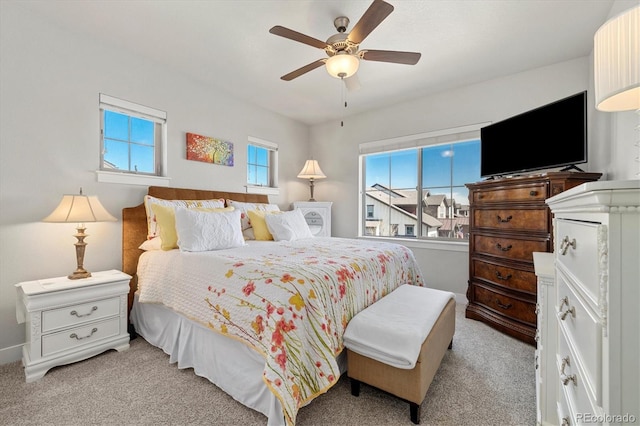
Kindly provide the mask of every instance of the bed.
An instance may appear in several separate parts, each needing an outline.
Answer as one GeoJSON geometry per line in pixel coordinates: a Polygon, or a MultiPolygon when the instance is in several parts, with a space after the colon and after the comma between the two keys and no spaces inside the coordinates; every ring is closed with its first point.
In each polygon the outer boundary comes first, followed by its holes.
{"type": "MultiPolygon", "coordinates": [[[[334,385],[347,368],[342,337],[347,324],[354,315],[403,284],[424,285],[419,268],[410,250],[398,244],[329,237],[293,238],[289,241],[243,240],[242,245],[213,250],[201,249],[188,252],[174,248],[140,250],[141,244],[149,240],[150,224],[144,204],[123,209],[123,270],[132,276],[129,299],[130,321],[138,334],[151,344],[163,349],[180,368],[193,368],[195,373],[206,378],[241,403],[266,415],[268,425],[294,425],[298,410],[334,385]]],[[[228,209],[229,203],[269,206],[268,196],[260,195],[174,188],[149,187],[147,196],[162,200],[224,200],[225,208],[214,209],[223,213],[187,213],[196,217],[232,217],[228,209]]],[[[175,213],[176,228],[184,230],[183,214],[190,209],[176,208],[175,213]]],[[[279,214],[262,213],[280,219],[297,212],[275,212],[279,214]]],[[[252,209],[256,237],[259,229],[252,209]]]]}

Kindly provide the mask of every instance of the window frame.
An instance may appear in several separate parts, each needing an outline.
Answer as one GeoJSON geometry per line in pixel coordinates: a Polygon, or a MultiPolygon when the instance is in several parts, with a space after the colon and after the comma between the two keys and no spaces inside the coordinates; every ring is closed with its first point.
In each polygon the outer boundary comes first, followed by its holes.
{"type": "Polygon", "coordinates": [[[99,142],[99,166],[96,172],[98,182],[130,184],[150,186],[169,186],[171,180],[167,175],[167,112],[100,93],[99,98],[100,129],[99,142]],[[104,167],[104,114],[105,110],[151,121],[157,126],[154,143],[154,153],[155,173],[138,173],[128,170],[112,170],[104,167]]]}
{"type": "Polygon", "coordinates": [[[255,137],[251,136],[248,136],[247,151],[247,160],[245,164],[246,168],[246,193],[256,194],[279,195],[278,178],[278,146],[276,143],[255,137]],[[249,182],[249,168],[251,165],[248,156],[248,151],[250,146],[268,150],[268,170],[267,172],[269,181],[268,185],[259,185],[249,182]]]}
{"type": "MultiPolygon", "coordinates": [[[[486,122],[453,128],[393,138],[362,143],[359,146],[359,164],[360,172],[358,214],[358,237],[363,238],[399,240],[430,244],[437,246],[441,244],[450,244],[454,247],[461,246],[468,247],[468,240],[443,237],[430,237],[426,235],[418,235],[414,232],[415,237],[409,238],[386,236],[367,235],[366,223],[369,219],[364,217],[367,207],[366,156],[371,155],[415,149],[418,157],[417,166],[418,173],[417,180],[417,198],[422,200],[423,194],[422,169],[422,148],[447,144],[465,142],[480,139],[480,128],[492,123],[486,122]]],[[[425,209],[416,207],[416,223],[422,223],[422,214],[425,209]]],[[[418,234],[422,232],[420,228],[418,234]]]]}

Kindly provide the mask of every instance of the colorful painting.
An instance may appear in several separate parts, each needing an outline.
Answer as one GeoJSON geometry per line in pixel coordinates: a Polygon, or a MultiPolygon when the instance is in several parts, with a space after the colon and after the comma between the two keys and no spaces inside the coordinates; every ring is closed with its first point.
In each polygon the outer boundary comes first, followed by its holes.
{"type": "Polygon", "coordinates": [[[233,151],[233,143],[211,137],[203,136],[191,133],[186,133],[186,155],[188,160],[198,161],[229,166],[234,166],[233,151]]]}

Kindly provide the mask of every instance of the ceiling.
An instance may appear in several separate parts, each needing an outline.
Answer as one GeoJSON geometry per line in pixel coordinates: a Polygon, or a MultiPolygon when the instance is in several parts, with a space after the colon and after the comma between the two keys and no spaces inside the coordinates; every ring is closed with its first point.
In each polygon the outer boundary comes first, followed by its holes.
{"type": "Polygon", "coordinates": [[[348,32],[371,4],[371,0],[219,0],[93,1],[61,0],[33,0],[18,2],[21,6],[42,14],[67,29],[135,53],[239,98],[307,124],[316,124],[457,87],[589,55],[593,46],[593,35],[609,15],[614,0],[386,0],[396,8],[361,44],[361,49],[395,50],[420,52],[423,56],[415,66],[367,61],[362,61],[358,73],[360,89],[347,91],[341,81],[330,76],[322,67],[288,82],[281,80],[281,76],[326,56],[321,49],[270,34],[269,28],[280,25],[324,41],[336,32],[332,22],[339,16],[347,16],[351,21],[348,32]],[[343,108],[343,99],[348,100],[348,108],[343,108]]]}

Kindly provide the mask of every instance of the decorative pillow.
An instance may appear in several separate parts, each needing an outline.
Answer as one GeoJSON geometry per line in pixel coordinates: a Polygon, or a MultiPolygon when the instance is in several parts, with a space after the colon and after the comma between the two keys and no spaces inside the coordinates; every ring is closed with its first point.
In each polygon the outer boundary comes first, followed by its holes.
{"type": "MultiPolygon", "coordinates": [[[[158,204],[152,204],[151,207],[155,214],[156,222],[160,230],[161,250],[170,250],[178,248],[178,235],[176,229],[175,211],[176,207],[172,206],[165,206],[158,204]]],[[[196,207],[192,210],[215,212],[233,211],[234,207],[212,208],[196,207]]],[[[149,241],[152,241],[159,238],[157,237],[149,241]]]]}
{"type": "Polygon", "coordinates": [[[250,219],[247,213],[249,210],[260,211],[280,211],[279,205],[263,203],[252,203],[240,202],[227,199],[227,206],[232,206],[241,211],[241,226],[244,237],[248,240],[252,240],[256,238],[252,228],[250,219]]]}
{"type": "Polygon", "coordinates": [[[298,209],[291,211],[283,212],[277,215],[266,215],[265,219],[267,226],[275,241],[292,241],[305,238],[312,238],[313,236],[305,219],[300,209],[298,209]]]}
{"type": "Polygon", "coordinates": [[[254,210],[250,210],[247,212],[254,234],[255,240],[273,240],[273,237],[268,228],[265,219],[265,215],[276,214],[281,214],[281,211],[270,211],[254,210]]]}
{"type": "Polygon", "coordinates": [[[198,200],[167,200],[161,199],[147,195],[144,196],[144,204],[147,217],[148,230],[148,234],[147,238],[150,239],[160,236],[160,230],[158,226],[156,218],[151,206],[157,204],[164,206],[170,206],[195,207],[218,208],[225,207],[224,199],[198,200]]]}
{"type": "Polygon", "coordinates": [[[240,211],[236,209],[232,211],[220,212],[208,212],[178,207],[175,212],[176,228],[178,236],[178,245],[181,251],[197,252],[198,251],[208,251],[224,249],[243,246],[246,244],[243,237],[240,226],[240,211]]]}
{"type": "Polygon", "coordinates": [[[157,237],[150,240],[145,240],[138,248],[145,251],[160,250],[163,248],[161,246],[162,242],[161,237],[157,237]]]}

